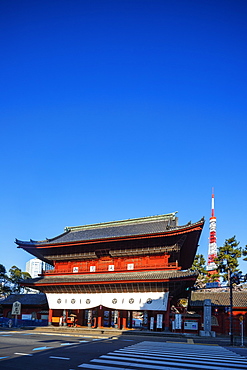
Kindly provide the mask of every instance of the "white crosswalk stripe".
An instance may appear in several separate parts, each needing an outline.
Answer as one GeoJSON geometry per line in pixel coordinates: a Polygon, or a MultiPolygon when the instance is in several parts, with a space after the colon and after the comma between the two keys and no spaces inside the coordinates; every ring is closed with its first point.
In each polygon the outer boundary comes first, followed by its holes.
{"type": "Polygon", "coordinates": [[[144,368],[142,369],[165,370],[247,370],[247,360],[246,358],[227,349],[219,346],[212,346],[181,343],[155,342],[145,341],[103,355],[96,359],[91,360],[89,364],[83,363],[77,367],[99,370],[122,370],[144,368]]]}

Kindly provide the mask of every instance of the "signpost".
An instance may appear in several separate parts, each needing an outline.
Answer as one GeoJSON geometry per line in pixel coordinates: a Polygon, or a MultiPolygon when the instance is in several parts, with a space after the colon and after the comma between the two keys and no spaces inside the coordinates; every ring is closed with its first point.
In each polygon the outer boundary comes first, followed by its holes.
{"type": "Polygon", "coordinates": [[[15,301],[12,306],[12,310],[11,314],[14,315],[15,315],[15,326],[17,326],[17,316],[21,314],[21,303],[19,301],[15,301]]]}

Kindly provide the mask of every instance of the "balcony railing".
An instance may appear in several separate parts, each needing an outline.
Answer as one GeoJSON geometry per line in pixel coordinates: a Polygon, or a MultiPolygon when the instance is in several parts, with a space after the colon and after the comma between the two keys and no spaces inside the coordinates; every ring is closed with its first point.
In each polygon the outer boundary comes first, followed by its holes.
{"type": "Polygon", "coordinates": [[[92,263],[85,268],[84,269],[79,266],[73,265],[75,266],[67,266],[63,268],[59,267],[52,270],[47,270],[43,273],[46,275],[75,274],[82,274],[105,273],[109,273],[116,272],[118,273],[136,271],[141,271],[164,270],[176,270],[181,268],[178,266],[178,262],[173,262],[175,263],[170,263],[167,265],[160,263],[149,265],[141,265],[135,266],[135,264],[133,268],[118,268],[115,264],[113,268],[109,268],[109,266],[113,266],[109,264],[101,266],[95,266],[95,270],[91,269],[90,271],[90,267],[94,266],[92,263]]]}

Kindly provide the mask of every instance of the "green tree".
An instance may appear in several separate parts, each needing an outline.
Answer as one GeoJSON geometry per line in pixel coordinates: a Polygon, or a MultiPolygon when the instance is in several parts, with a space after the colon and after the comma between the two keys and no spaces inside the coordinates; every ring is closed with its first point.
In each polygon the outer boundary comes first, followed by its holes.
{"type": "Polygon", "coordinates": [[[245,261],[247,261],[247,246],[246,244],[245,249],[242,250],[242,255],[246,257],[242,259],[245,261]]]}
{"type": "Polygon", "coordinates": [[[9,279],[7,275],[6,270],[4,266],[5,265],[0,264],[0,295],[7,295],[11,293],[11,289],[9,285],[8,286],[9,279]]]}
{"type": "Polygon", "coordinates": [[[16,266],[12,266],[9,271],[9,279],[13,286],[13,292],[19,293],[24,289],[21,287],[21,283],[26,279],[31,278],[30,274],[26,272],[21,271],[21,269],[16,266]]]}
{"type": "Polygon", "coordinates": [[[242,257],[241,256],[241,249],[239,246],[239,242],[237,241],[235,236],[232,237],[228,239],[226,239],[224,245],[218,248],[218,253],[217,257],[215,261],[216,262],[218,266],[218,270],[223,278],[224,281],[228,281],[229,283],[230,275],[235,272],[239,272],[238,266],[239,266],[238,258],[242,257]]]}
{"type": "Polygon", "coordinates": [[[6,270],[4,266],[5,265],[0,264],[0,279],[2,279],[6,277],[6,270]]]}
{"type": "Polygon", "coordinates": [[[197,288],[204,288],[206,284],[207,280],[207,279],[206,260],[202,254],[197,254],[194,259],[191,269],[191,270],[196,272],[198,273],[198,277],[196,281],[195,286],[197,288]]]}
{"type": "Polygon", "coordinates": [[[204,288],[206,287],[206,283],[219,281],[219,273],[217,272],[213,272],[215,273],[209,272],[206,268],[206,261],[203,255],[198,253],[195,257],[191,270],[193,271],[197,271],[198,273],[198,277],[196,282],[195,285],[196,288],[204,288]]]}

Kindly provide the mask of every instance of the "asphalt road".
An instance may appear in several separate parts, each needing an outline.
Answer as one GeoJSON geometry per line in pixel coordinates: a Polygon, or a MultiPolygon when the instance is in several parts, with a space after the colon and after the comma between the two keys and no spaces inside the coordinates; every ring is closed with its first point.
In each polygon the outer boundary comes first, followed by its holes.
{"type": "MultiPolygon", "coordinates": [[[[172,346],[175,341],[177,348],[181,342],[181,348],[187,343],[188,348],[204,348],[208,347],[208,353],[210,353],[210,345],[205,346],[205,340],[202,344],[200,338],[195,339],[177,338],[144,337],[139,335],[130,337],[126,336],[112,337],[103,336],[99,338],[91,337],[86,337],[82,335],[77,335],[73,336],[62,334],[41,334],[31,331],[15,330],[17,331],[0,331],[0,369],[3,370],[7,369],[24,370],[54,369],[67,370],[77,369],[80,365],[85,364],[82,367],[90,369],[90,365],[85,365],[91,361],[100,357],[131,346],[139,348],[142,343],[150,343],[149,347],[154,349],[159,346],[165,344],[172,346]]],[[[218,347],[222,349],[226,347],[230,353],[239,354],[247,358],[247,348],[229,348],[227,343],[223,343],[218,347]]],[[[211,347],[214,350],[217,345],[214,341],[211,347]]],[[[112,369],[112,367],[105,366],[106,369],[112,369]]]]}
{"type": "Polygon", "coordinates": [[[15,331],[7,332],[0,332],[0,369],[33,369],[37,370],[42,369],[76,369],[82,362],[88,362],[92,359],[112,350],[118,349],[126,346],[126,344],[138,342],[141,339],[127,339],[117,338],[111,339],[107,337],[95,338],[91,337],[45,334],[37,334],[30,331],[15,331]]]}

